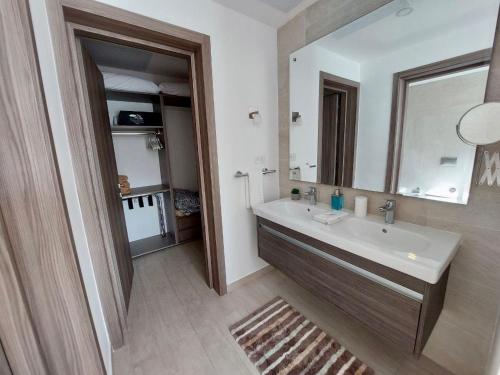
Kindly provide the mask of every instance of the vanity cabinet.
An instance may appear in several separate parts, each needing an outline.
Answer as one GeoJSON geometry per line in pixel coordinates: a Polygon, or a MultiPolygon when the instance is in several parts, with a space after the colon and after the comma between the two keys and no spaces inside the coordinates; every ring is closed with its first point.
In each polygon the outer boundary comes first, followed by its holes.
{"type": "Polygon", "coordinates": [[[444,272],[437,284],[431,284],[335,247],[318,240],[259,217],[258,222],[258,240],[259,256],[286,274],[307,289],[332,303],[363,323],[382,337],[391,341],[407,352],[419,355],[431,333],[442,309],[449,269],[444,272]]]}

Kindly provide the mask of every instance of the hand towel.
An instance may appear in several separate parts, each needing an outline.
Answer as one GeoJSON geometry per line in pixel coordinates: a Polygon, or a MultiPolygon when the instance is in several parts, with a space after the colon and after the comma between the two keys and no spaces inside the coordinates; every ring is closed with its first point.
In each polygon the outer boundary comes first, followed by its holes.
{"type": "Polygon", "coordinates": [[[340,220],[344,217],[348,215],[348,213],[341,211],[331,211],[325,213],[317,214],[313,216],[313,220],[328,225],[332,224],[340,220]]]}

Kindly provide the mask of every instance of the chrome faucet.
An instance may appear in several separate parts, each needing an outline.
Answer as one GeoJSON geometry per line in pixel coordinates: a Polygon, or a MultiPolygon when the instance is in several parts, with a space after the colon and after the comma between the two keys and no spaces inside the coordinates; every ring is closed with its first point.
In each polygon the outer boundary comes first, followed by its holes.
{"type": "Polygon", "coordinates": [[[385,213],[385,223],[388,224],[394,224],[395,218],[394,220],[395,215],[396,201],[391,199],[392,200],[387,200],[383,206],[379,207],[379,211],[385,213]]]}
{"type": "Polygon", "coordinates": [[[315,187],[311,186],[310,188],[309,186],[309,191],[304,193],[304,196],[307,196],[311,205],[316,205],[317,201],[317,190],[315,187]]]}

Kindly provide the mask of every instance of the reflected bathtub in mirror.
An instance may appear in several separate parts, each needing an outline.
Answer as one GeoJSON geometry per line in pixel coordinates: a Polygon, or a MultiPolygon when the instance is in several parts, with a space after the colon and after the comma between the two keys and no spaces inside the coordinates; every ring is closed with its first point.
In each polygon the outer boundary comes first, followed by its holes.
{"type": "Polygon", "coordinates": [[[463,204],[467,204],[476,153],[476,147],[464,143],[456,135],[456,123],[465,112],[483,102],[488,75],[490,54],[489,49],[442,61],[395,74],[395,86],[393,98],[394,105],[391,117],[391,134],[395,136],[390,138],[386,184],[390,192],[410,196],[463,204]]]}

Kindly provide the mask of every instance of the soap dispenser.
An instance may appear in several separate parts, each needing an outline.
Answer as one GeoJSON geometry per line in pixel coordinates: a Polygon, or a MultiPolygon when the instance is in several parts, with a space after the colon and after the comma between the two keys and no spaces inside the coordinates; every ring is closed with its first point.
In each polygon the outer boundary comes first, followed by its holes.
{"type": "Polygon", "coordinates": [[[342,190],[337,188],[334,193],[331,197],[331,208],[335,210],[342,210],[344,207],[344,196],[341,191],[342,190]]]}

